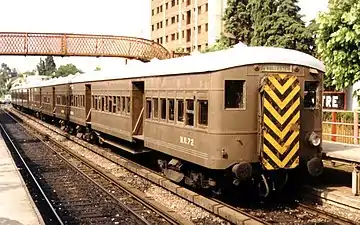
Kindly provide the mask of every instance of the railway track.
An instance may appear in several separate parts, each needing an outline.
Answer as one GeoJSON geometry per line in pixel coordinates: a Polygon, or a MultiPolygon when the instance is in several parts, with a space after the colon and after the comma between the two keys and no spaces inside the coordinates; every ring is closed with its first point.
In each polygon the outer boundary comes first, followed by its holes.
{"type": "Polygon", "coordinates": [[[159,182],[159,174],[153,172],[155,175],[150,176],[149,170],[133,162],[130,162],[123,158],[120,160],[115,158],[122,156],[116,156],[109,150],[95,146],[69,135],[64,132],[41,121],[31,117],[25,114],[21,113],[21,115],[32,120],[38,124],[60,135],[67,136],[69,140],[70,140],[117,164],[139,175],[156,183],[174,193],[176,193],[198,205],[200,205],[209,211],[212,212],[229,221],[236,224],[244,224],[244,221],[252,222],[260,224],[319,224],[317,223],[326,224],[356,224],[351,221],[341,217],[325,212],[320,211],[314,207],[298,204],[295,208],[291,209],[284,207],[274,210],[250,209],[235,207],[225,203],[216,199],[208,199],[202,198],[203,202],[197,201],[193,198],[199,194],[189,191],[185,194],[184,190],[179,193],[173,189],[179,190],[176,184],[170,185],[165,182],[159,182]],[[220,208],[227,209],[222,211],[218,209],[220,208]],[[243,219],[246,217],[250,219],[243,219]],[[303,220],[302,222],[298,220],[303,220]]]}
{"type": "MultiPolygon", "coordinates": [[[[193,224],[179,217],[173,212],[169,212],[156,206],[151,204],[114,180],[103,171],[87,160],[74,154],[59,143],[47,141],[37,134],[34,133],[21,125],[8,115],[1,114],[0,117],[1,122],[0,127],[30,175],[33,179],[52,211],[56,220],[56,224],[193,224]]],[[[53,225],[55,221],[51,219],[53,225]]]]}

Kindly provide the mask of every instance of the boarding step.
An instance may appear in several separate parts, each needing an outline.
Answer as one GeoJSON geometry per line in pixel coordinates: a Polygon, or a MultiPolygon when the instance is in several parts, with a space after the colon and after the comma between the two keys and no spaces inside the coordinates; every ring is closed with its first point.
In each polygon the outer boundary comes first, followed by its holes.
{"type": "Polygon", "coordinates": [[[143,142],[144,138],[144,135],[133,135],[133,138],[140,140],[142,140],[143,142]]]}
{"type": "Polygon", "coordinates": [[[125,151],[129,152],[133,154],[136,154],[149,152],[151,151],[149,149],[141,148],[133,149],[119,143],[104,139],[104,142],[108,144],[116,147],[125,151]]]}

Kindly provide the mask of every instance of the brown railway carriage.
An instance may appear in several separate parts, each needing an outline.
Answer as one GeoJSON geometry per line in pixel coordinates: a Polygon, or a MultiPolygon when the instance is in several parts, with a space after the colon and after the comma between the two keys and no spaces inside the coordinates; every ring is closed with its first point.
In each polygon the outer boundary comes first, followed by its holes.
{"type": "MultiPolygon", "coordinates": [[[[86,132],[95,131],[99,136],[100,142],[104,141],[101,133],[132,142],[143,143],[143,147],[164,153],[174,159],[160,162],[165,174],[171,179],[178,182],[185,177],[189,184],[195,183],[200,186],[213,186],[214,172],[232,173],[230,180],[237,182],[255,174],[254,170],[260,166],[262,174],[270,175],[261,178],[265,184],[272,173],[281,170],[291,170],[303,163],[311,175],[318,176],[322,170],[321,156],[322,108],[321,103],[324,68],[323,64],[313,57],[296,51],[276,48],[254,47],[243,47],[223,51],[154,62],[133,66],[129,66],[120,73],[107,76],[97,71],[99,77],[88,79],[86,74],[75,77],[70,84],[61,82],[48,88],[55,88],[56,108],[55,117],[71,123],[89,128],[86,132]],[[190,163],[208,169],[206,173],[182,168],[183,163],[190,163]]],[[[34,87],[33,95],[37,96],[36,87],[34,87]]]]}

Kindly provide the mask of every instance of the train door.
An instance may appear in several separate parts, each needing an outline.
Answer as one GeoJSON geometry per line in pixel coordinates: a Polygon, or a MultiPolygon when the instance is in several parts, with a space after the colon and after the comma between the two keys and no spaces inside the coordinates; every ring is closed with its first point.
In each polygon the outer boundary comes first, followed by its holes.
{"type": "Polygon", "coordinates": [[[260,108],[261,112],[261,137],[260,154],[263,167],[268,170],[284,169],[288,169],[297,167],[299,163],[300,127],[300,84],[298,78],[289,74],[272,74],[262,78],[261,89],[260,108]]]}
{"type": "Polygon", "coordinates": [[[86,122],[90,122],[91,120],[91,96],[92,98],[91,89],[91,84],[86,84],[85,87],[85,110],[86,122]]]}
{"type": "Polygon", "coordinates": [[[132,111],[132,134],[134,138],[138,139],[143,140],[143,128],[144,108],[144,84],[143,80],[138,82],[132,82],[132,111]]]}
{"type": "Polygon", "coordinates": [[[56,98],[55,91],[55,87],[52,87],[52,111],[55,115],[56,111],[56,98]]]}

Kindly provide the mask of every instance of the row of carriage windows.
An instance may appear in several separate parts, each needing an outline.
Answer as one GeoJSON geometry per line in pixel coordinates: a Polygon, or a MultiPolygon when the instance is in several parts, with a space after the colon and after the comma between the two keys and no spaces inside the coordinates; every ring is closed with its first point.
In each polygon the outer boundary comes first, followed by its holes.
{"type": "Polygon", "coordinates": [[[92,96],[92,101],[93,109],[98,111],[102,111],[112,113],[123,114],[129,114],[131,105],[130,98],[129,96],[92,96]]]}
{"type": "Polygon", "coordinates": [[[155,120],[159,119],[161,120],[176,121],[181,123],[185,123],[185,125],[190,126],[194,126],[195,122],[195,112],[197,111],[197,116],[197,120],[199,125],[208,126],[208,100],[198,100],[196,101],[192,99],[188,99],[184,100],[185,99],[161,98],[146,98],[146,118],[155,120]],[[195,102],[197,105],[197,109],[195,111],[195,102]]]}

